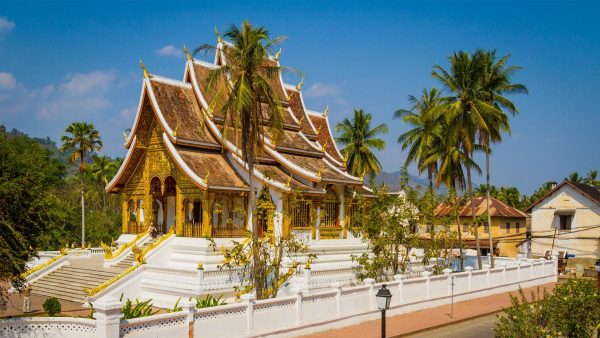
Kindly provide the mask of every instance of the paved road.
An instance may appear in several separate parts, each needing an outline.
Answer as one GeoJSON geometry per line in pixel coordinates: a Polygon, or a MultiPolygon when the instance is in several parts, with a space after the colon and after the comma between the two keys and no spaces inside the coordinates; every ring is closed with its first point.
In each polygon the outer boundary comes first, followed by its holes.
{"type": "Polygon", "coordinates": [[[494,333],[493,329],[497,320],[495,313],[491,315],[488,315],[474,319],[465,321],[455,324],[445,326],[437,329],[429,330],[413,335],[405,336],[412,338],[427,338],[431,337],[442,338],[481,338],[494,337],[494,333]]]}

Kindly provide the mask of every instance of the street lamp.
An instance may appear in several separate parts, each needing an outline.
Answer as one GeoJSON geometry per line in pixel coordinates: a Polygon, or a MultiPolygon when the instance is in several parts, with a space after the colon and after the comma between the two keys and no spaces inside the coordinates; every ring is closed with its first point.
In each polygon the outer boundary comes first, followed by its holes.
{"type": "Polygon", "coordinates": [[[381,337],[384,338],[386,337],[386,310],[389,309],[390,304],[392,295],[391,293],[384,283],[378,291],[376,295],[377,306],[381,311],[381,337]]]}

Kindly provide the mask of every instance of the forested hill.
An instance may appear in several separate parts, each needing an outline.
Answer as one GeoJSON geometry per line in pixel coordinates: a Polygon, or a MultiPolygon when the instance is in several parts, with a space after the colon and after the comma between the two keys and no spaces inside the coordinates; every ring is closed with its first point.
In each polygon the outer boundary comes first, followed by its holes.
{"type": "MultiPolygon", "coordinates": [[[[399,169],[398,171],[390,172],[383,171],[375,177],[375,182],[378,184],[384,183],[388,186],[390,191],[398,191],[400,187],[400,176],[401,172],[399,169]]],[[[412,187],[418,187],[427,188],[429,184],[427,178],[421,178],[415,175],[408,173],[409,179],[408,185],[412,187]]],[[[446,190],[443,186],[438,190],[441,192],[445,192],[446,190]]]]}

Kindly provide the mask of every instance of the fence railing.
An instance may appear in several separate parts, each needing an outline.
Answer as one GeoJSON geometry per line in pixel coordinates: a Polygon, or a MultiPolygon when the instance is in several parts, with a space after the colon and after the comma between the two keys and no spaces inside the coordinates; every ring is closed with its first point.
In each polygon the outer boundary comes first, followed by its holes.
{"type": "Polygon", "coordinates": [[[246,230],[243,228],[212,228],[211,231],[212,237],[217,238],[237,238],[244,237],[244,234],[246,230]]]}
{"type": "MultiPolygon", "coordinates": [[[[94,303],[95,328],[88,321],[77,320],[77,328],[86,329],[85,335],[73,329],[73,325],[67,323],[69,318],[61,317],[62,324],[54,325],[52,330],[45,337],[81,337],[93,332],[97,338],[114,337],[154,336],[169,337],[199,336],[216,337],[264,336],[275,335],[297,336],[353,324],[378,318],[379,312],[376,305],[375,294],[381,286],[372,279],[366,279],[363,285],[345,288],[337,284],[330,289],[313,293],[298,292],[290,296],[256,301],[251,294],[243,295],[240,303],[196,310],[194,303],[183,299],[181,304],[183,311],[129,320],[120,320],[122,303],[115,298],[102,298],[94,303]]],[[[515,260],[510,266],[501,261],[495,269],[474,270],[470,267],[465,268],[465,272],[451,274],[447,268],[443,275],[431,276],[430,272],[424,271],[420,277],[412,278],[397,274],[393,281],[386,283],[392,295],[389,316],[402,313],[450,303],[450,294],[458,301],[481,297],[522,287],[529,287],[556,281],[556,258],[552,260],[515,260]]],[[[0,320],[0,335],[8,336],[33,337],[34,334],[22,334],[22,332],[34,332],[35,328],[53,322],[51,317],[32,321],[22,319],[0,320]]]]}
{"type": "Polygon", "coordinates": [[[200,222],[185,222],[183,225],[183,236],[186,237],[193,237],[197,238],[202,237],[202,223],[200,222]]]}

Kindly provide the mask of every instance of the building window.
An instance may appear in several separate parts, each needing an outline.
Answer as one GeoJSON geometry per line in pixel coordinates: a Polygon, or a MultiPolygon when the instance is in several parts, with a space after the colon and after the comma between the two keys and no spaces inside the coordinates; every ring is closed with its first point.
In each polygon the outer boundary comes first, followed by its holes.
{"type": "Polygon", "coordinates": [[[562,231],[569,231],[571,230],[572,216],[573,215],[559,215],[559,230],[562,231]]]}
{"type": "Polygon", "coordinates": [[[488,222],[484,223],[484,233],[489,233],[489,227],[487,223],[488,222]]]}
{"type": "Polygon", "coordinates": [[[520,223],[518,222],[516,222],[515,227],[516,233],[520,233],[520,223]]]}
{"type": "Polygon", "coordinates": [[[463,224],[463,232],[469,232],[469,228],[467,224],[463,224]]]}
{"type": "Polygon", "coordinates": [[[310,227],[310,202],[305,200],[299,200],[293,202],[292,211],[292,217],[291,228],[297,228],[310,227]]]}
{"type": "Polygon", "coordinates": [[[510,222],[507,222],[505,228],[506,228],[506,232],[508,233],[512,232],[511,231],[510,232],[511,228],[510,222]]]}
{"type": "Polygon", "coordinates": [[[336,195],[334,189],[330,188],[327,193],[323,205],[324,209],[322,213],[322,217],[320,221],[320,227],[328,228],[332,228],[339,227],[339,203],[336,195]]]}

